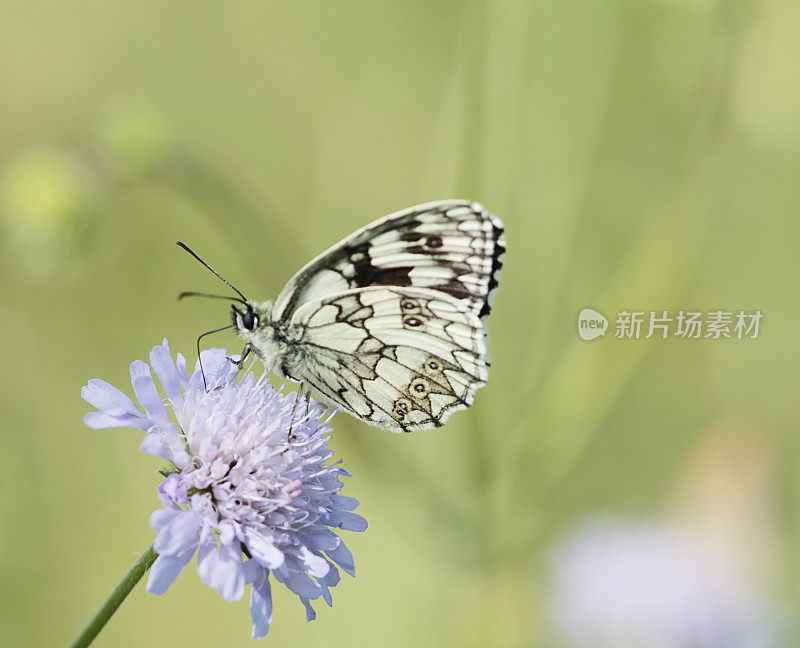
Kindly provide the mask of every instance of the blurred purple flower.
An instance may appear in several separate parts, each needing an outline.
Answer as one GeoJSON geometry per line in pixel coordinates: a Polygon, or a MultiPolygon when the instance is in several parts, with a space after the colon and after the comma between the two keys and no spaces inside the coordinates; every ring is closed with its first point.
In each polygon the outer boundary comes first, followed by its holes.
{"type": "Polygon", "coordinates": [[[738,574],[726,568],[713,550],[689,534],[667,526],[599,517],[584,523],[553,550],[551,565],[550,617],[565,645],[579,648],[776,648],[775,612],[770,604],[738,574]]]}
{"type": "Polygon", "coordinates": [[[149,575],[147,591],[164,594],[196,552],[199,577],[228,601],[241,599],[246,584],[252,584],[250,600],[254,639],[266,636],[273,616],[269,574],[297,595],[306,608],[308,621],[316,617],[310,601],[321,597],[332,606],[330,590],[341,579],[336,564],[351,575],[355,574],[352,555],[335,530],[365,531],[366,520],[353,512],[359,501],[339,494],[346,471],[330,460],[334,454],[327,446],[330,417],[322,419],[323,408],[312,400],[308,413],[304,403],[299,403],[291,425],[292,441],[288,437],[295,395],[285,395],[250,373],[237,382],[235,365],[221,348],[202,352],[207,390],[198,366],[190,376],[181,353],[174,362],[166,341],[150,353],[150,366],[138,360],[130,366],[132,387],[144,413],[125,394],[102,380],[93,379],[80,391],[83,398],[99,410],[86,415],[84,421],[90,428],[137,427],[146,432],[140,449],[168,460],[167,476],[157,490],[163,507],[152,514],[150,524],[158,532],[153,547],[159,555],[149,575]],[[152,365],[166,395],[166,402],[160,397],[150,371],[152,365]],[[171,406],[177,425],[170,420],[167,404],[171,406]]]}

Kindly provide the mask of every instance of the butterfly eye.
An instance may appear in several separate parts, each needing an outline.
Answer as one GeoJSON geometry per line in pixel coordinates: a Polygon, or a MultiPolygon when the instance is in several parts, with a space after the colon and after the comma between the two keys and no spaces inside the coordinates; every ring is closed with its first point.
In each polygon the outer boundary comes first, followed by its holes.
{"type": "Polygon", "coordinates": [[[257,317],[253,311],[246,311],[242,316],[242,325],[244,329],[249,330],[253,330],[257,325],[258,321],[257,317]]]}

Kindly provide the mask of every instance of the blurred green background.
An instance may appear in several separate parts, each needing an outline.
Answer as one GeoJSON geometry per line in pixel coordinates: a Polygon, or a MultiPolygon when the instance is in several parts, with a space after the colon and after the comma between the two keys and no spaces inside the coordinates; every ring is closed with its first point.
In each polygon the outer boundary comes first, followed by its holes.
{"type": "MultiPolygon", "coordinates": [[[[471,411],[458,414],[441,430],[395,437],[340,415],[332,444],[353,474],[343,492],[359,499],[370,529],[347,537],[358,572],[335,588],[333,609],[318,604],[319,619],[308,624],[297,598],[275,587],[275,618],[266,645],[556,646],[547,621],[547,549],[566,523],[597,510],[683,522],[715,537],[782,610],[800,605],[799,347],[800,157],[800,5],[794,1],[664,0],[425,2],[42,2],[3,2],[0,47],[0,428],[2,432],[0,522],[0,643],[5,646],[68,645],[152,537],[147,516],[157,507],[158,461],[139,452],[137,431],[85,429],[79,387],[98,376],[130,392],[127,366],[164,338],[192,359],[197,334],[228,322],[226,305],[212,301],[175,302],[180,290],[220,290],[217,281],[173,244],[183,239],[253,299],[272,298],[292,273],[318,252],[376,217],[421,202],[457,196],[479,200],[506,222],[509,253],[489,327],[493,372],[471,411]],[[758,340],[614,340],[613,334],[587,343],[576,335],[577,312],[594,306],[611,319],[621,310],[761,310],[764,315],[758,340]]],[[[140,585],[100,636],[97,646],[251,645],[247,601],[228,604],[200,582],[193,563],[164,597],[149,596],[140,585]]],[[[239,340],[226,331],[208,342],[239,352],[239,340]]]]}

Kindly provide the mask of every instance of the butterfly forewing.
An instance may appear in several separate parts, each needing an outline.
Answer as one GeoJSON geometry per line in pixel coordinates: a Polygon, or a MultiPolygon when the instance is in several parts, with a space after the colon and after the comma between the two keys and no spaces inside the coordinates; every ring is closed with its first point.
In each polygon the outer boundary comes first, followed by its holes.
{"type": "Polygon", "coordinates": [[[468,407],[473,401],[476,390],[486,382],[489,364],[483,324],[475,312],[461,301],[441,292],[423,288],[370,287],[346,291],[304,304],[295,312],[289,325],[289,337],[297,340],[291,344],[284,369],[288,377],[307,383],[340,407],[368,423],[398,432],[441,426],[452,412],[468,407]]]}
{"type": "Polygon", "coordinates": [[[491,307],[492,298],[498,282],[505,249],[502,222],[478,203],[461,200],[447,200],[420,205],[389,215],[359,230],[310,262],[289,281],[276,299],[273,309],[273,319],[288,321],[301,306],[350,289],[379,286],[425,288],[447,294],[467,310],[485,319],[491,307]]]}

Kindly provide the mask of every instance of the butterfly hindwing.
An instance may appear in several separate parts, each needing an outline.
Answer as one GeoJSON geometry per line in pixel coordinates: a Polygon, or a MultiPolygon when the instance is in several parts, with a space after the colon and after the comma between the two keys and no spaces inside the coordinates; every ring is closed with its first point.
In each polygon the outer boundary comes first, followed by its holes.
{"type": "Polygon", "coordinates": [[[397,432],[441,426],[452,412],[468,407],[474,399],[475,393],[486,381],[489,362],[483,325],[479,317],[461,301],[441,292],[423,288],[382,286],[350,290],[306,303],[296,311],[288,325],[287,339],[291,340],[283,369],[287,377],[307,383],[335,404],[366,422],[397,432]]]}
{"type": "Polygon", "coordinates": [[[357,231],[310,262],[289,281],[275,301],[272,314],[274,319],[288,321],[296,311],[304,305],[343,291],[374,286],[424,288],[447,294],[483,320],[488,315],[499,278],[505,247],[502,222],[478,203],[462,200],[445,200],[416,206],[387,216],[357,231]]]}

